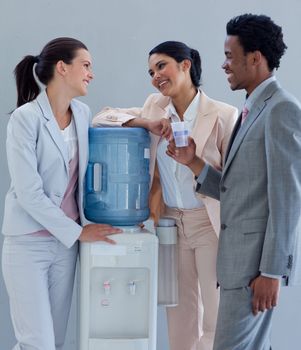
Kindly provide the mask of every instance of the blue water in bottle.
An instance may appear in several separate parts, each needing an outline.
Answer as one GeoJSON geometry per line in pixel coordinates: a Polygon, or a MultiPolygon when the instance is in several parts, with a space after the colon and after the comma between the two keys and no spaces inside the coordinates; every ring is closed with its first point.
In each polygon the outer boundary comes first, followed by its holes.
{"type": "Polygon", "coordinates": [[[147,131],[143,128],[109,127],[103,128],[89,128],[89,161],[87,169],[85,181],[84,212],[87,219],[93,222],[100,223],[106,223],[119,226],[131,226],[145,221],[149,216],[148,200],[150,175],[149,174],[149,153],[150,139],[147,131]]]}

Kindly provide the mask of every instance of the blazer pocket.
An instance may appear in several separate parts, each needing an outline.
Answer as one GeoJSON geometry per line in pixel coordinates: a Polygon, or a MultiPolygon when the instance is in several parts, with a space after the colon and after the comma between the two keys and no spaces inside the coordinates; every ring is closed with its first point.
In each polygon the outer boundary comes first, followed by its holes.
{"type": "Polygon", "coordinates": [[[261,233],[265,232],[267,224],[267,218],[258,218],[254,219],[247,219],[243,220],[241,230],[242,228],[242,233],[245,235],[252,234],[261,233]]]}

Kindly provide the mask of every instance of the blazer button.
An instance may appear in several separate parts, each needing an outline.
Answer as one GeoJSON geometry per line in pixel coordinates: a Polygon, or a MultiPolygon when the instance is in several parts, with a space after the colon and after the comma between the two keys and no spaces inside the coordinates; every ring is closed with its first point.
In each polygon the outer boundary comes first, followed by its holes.
{"type": "Polygon", "coordinates": [[[224,230],[228,227],[227,226],[226,224],[221,224],[221,229],[224,230]]]}

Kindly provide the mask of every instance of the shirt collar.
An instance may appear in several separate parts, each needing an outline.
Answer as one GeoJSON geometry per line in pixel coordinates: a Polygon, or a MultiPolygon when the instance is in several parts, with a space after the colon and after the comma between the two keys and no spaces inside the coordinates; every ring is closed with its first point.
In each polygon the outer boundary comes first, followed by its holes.
{"type": "MultiPolygon", "coordinates": [[[[196,95],[189,105],[184,114],[184,121],[188,121],[189,122],[195,119],[195,118],[197,114],[201,98],[201,94],[200,90],[198,90],[196,95]]],[[[179,121],[179,117],[173,104],[171,100],[168,105],[164,108],[173,121],[179,121]]]]}
{"type": "Polygon", "coordinates": [[[276,81],[276,77],[275,76],[271,76],[271,77],[265,80],[255,88],[246,100],[245,105],[245,106],[249,111],[257,98],[263,91],[271,82],[276,81]]]}

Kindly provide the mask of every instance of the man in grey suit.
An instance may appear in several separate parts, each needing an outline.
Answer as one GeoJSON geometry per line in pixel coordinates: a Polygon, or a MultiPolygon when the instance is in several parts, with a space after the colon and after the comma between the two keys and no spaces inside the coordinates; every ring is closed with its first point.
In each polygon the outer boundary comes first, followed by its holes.
{"type": "Polygon", "coordinates": [[[283,39],[282,29],[267,16],[247,14],[232,18],[227,25],[227,36],[225,42],[225,61],[222,67],[225,71],[229,83],[232,90],[246,89],[247,97],[243,111],[235,127],[229,144],[225,162],[222,172],[217,171],[195,155],[195,142],[190,137],[188,148],[176,148],[173,140],[169,145],[167,153],[176,160],[188,166],[196,176],[197,184],[197,191],[221,201],[221,226],[217,266],[217,279],[221,289],[221,296],[215,340],[214,350],[271,350],[270,338],[271,322],[273,308],[277,303],[281,283],[290,286],[299,282],[297,273],[299,264],[301,246],[300,242],[301,222],[301,107],[298,101],[281,88],[272,72],[279,67],[280,60],[286,49],[283,39]]]}

